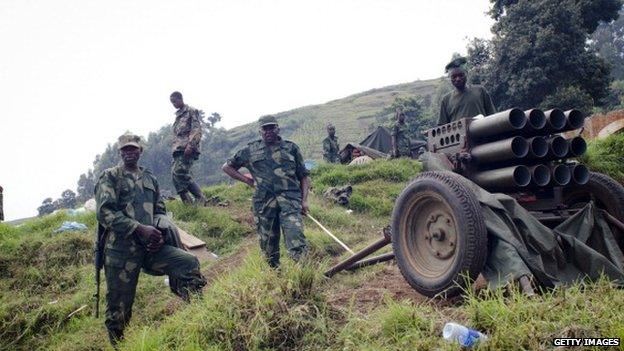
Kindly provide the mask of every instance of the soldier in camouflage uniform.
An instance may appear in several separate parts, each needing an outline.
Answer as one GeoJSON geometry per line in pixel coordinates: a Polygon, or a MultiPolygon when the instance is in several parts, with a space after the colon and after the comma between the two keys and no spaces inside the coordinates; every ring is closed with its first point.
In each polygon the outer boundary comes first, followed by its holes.
{"type": "Polygon", "coordinates": [[[165,274],[179,283],[179,291],[182,298],[188,301],[189,293],[199,292],[206,282],[200,273],[198,260],[193,255],[171,245],[173,238],[162,235],[167,228],[156,224],[166,212],[165,206],[159,195],[159,188],[157,180],[149,170],[136,166],[141,154],[140,137],[130,134],[124,134],[119,139],[118,146],[123,163],[115,167],[105,170],[96,184],[95,193],[97,207],[96,214],[101,229],[106,230],[107,237],[104,254],[104,267],[107,286],[106,301],[106,325],[112,345],[123,338],[123,332],[130,319],[139,275],[142,268],[158,275],[165,274]]]}
{"type": "Polygon", "coordinates": [[[401,109],[397,108],[395,116],[395,122],[392,128],[391,136],[393,155],[391,156],[398,157],[411,157],[411,150],[410,139],[408,135],[408,128],[405,122],[405,116],[401,109]]]}
{"type": "Polygon", "coordinates": [[[281,139],[277,122],[274,116],[264,116],[259,119],[261,139],[252,142],[235,153],[222,167],[223,171],[231,177],[256,188],[253,198],[252,208],[259,236],[260,246],[265,255],[269,265],[275,268],[279,266],[280,255],[279,251],[280,227],[283,233],[286,247],[291,258],[298,261],[307,249],[306,239],[303,232],[302,214],[307,214],[308,210],[307,199],[309,184],[308,172],[304,165],[302,155],[299,148],[295,143],[281,139]],[[247,168],[254,179],[245,177],[238,170],[242,167],[247,168]]]}
{"type": "Polygon", "coordinates": [[[171,94],[170,101],[176,109],[176,117],[173,127],[173,158],[172,175],[174,187],[184,203],[190,204],[194,202],[189,193],[193,194],[196,203],[205,204],[206,199],[197,183],[192,180],[191,168],[194,162],[199,158],[202,130],[200,118],[198,110],[184,103],[182,94],[176,91],[171,94]]]}
{"type": "Polygon", "coordinates": [[[335,127],[330,124],[327,127],[328,138],[327,136],[323,141],[323,156],[324,160],[330,163],[336,163],[340,162],[339,152],[340,150],[336,135],[335,134],[335,127]]]}

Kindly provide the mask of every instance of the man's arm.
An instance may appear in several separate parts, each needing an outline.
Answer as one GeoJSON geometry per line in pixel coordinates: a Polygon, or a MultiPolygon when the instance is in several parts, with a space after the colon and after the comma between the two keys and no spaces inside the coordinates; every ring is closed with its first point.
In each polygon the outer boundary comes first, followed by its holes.
{"type": "Polygon", "coordinates": [[[244,183],[251,187],[254,187],[254,180],[251,178],[246,177],[242,174],[235,168],[231,166],[226,162],[227,163],[224,163],[222,167],[222,171],[232,178],[239,181],[244,183]]]}
{"type": "Polygon", "coordinates": [[[199,110],[192,110],[188,111],[190,119],[191,129],[189,135],[189,140],[186,146],[185,151],[185,156],[189,157],[194,152],[199,152],[199,147],[201,139],[202,134],[202,130],[201,123],[199,117],[199,110]]]}
{"type": "Polygon", "coordinates": [[[104,172],[96,184],[95,194],[96,204],[96,216],[99,223],[106,228],[111,230],[118,234],[128,237],[139,227],[139,222],[127,216],[122,210],[119,205],[119,199],[116,190],[116,181],[110,172],[104,172]]]}
{"type": "Polygon", "coordinates": [[[309,212],[309,207],[307,201],[310,185],[310,179],[308,176],[304,176],[300,181],[301,185],[302,199],[302,211],[301,211],[303,215],[307,215],[309,212]]]}
{"type": "Polygon", "coordinates": [[[109,172],[105,172],[98,181],[95,194],[96,202],[96,216],[99,223],[106,228],[111,230],[118,234],[128,238],[134,233],[140,236],[148,243],[147,247],[148,251],[157,251],[163,244],[161,232],[154,227],[141,224],[134,219],[126,215],[120,207],[119,200],[116,190],[116,180],[109,172]]]}
{"type": "Polygon", "coordinates": [[[483,101],[484,105],[484,109],[486,113],[486,116],[496,113],[496,109],[489,94],[486,89],[482,87],[483,101]]]}
{"type": "Polygon", "coordinates": [[[437,126],[443,125],[449,123],[450,119],[446,111],[446,98],[443,98],[441,102],[438,121],[437,126]]]}
{"type": "Polygon", "coordinates": [[[154,214],[155,215],[161,214],[162,215],[166,215],[166,206],[161,196],[160,192],[159,185],[155,177],[153,179],[156,191],[155,195],[154,214]]]}

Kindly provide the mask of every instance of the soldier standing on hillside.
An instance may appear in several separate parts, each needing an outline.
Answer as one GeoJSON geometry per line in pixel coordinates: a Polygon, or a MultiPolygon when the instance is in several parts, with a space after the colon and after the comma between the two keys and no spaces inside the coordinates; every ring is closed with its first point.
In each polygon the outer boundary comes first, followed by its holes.
{"type": "Polygon", "coordinates": [[[461,57],[452,61],[446,65],[445,70],[449,75],[451,82],[455,89],[443,97],[438,121],[438,125],[442,125],[463,118],[468,118],[476,116],[480,114],[484,116],[490,115],[497,112],[488,93],[482,86],[474,85],[467,85],[467,75],[465,66],[467,62],[465,58],[461,57]]]}
{"type": "Polygon", "coordinates": [[[172,224],[162,217],[166,211],[164,202],[160,199],[158,182],[149,170],[137,166],[142,150],[139,137],[131,134],[124,134],[119,138],[118,147],[123,164],[105,170],[98,180],[95,189],[96,205],[96,214],[100,230],[105,230],[104,268],[107,286],[106,301],[106,325],[111,343],[115,345],[123,336],[124,330],[130,319],[139,275],[142,268],[156,274],[165,274],[169,276],[170,281],[174,280],[178,283],[176,291],[183,299],[188,300],[190,293],[200,292],[206,282],[199,272],[199,262],[194,256],[174,246],[172,235],[163,235],[172,224]]]}
{"type": "Polygon", "coordinates": [[[397,108],[395,114],[395,122],[392,128],[391,136],[393,155],[393,157],[411,157],[411,150],[410,139],[408,135],[408,128],[405,122],[405,115],[400,108],[397,108]]]}
{"type": "Polygon", "coordinates": [[[302,155],[299,148],[295,143],[282,139],[279,135],[279,128],[275,116],[264,116],[259,119],[260,132],[262,139],[251,142],[241,149],[223,165],[222,170],[231,177],[256,188],[253,198],[252,210],[254,214],[260,241],[260,246],[266,257],[268,264],[275,268],[279,266],[280,255],[279,251],[280,227],[283,232],[286,247],[291,257],[297,262],[307,250],[307,245],[303,230],[302,214],[307,214],[308,210],[307,199],[310,182],[308,176],[309,172],[304,165],[302,155]],[[247,168],[254,179],[245,177],[238,170],[242,167],[247,168]]]}
{"type": "Polygon", "coordinates": [[[327,129],[328,136],[323,141],[323,156],[324,160],[330,163],[336,163],[340,162],[339,152],[340,150],[337,138],[335,135],[335,128],[332,124],[328,124],[326,129],[327,129]]]}
{"type": "Polygon", "coordinates": [[[176,118],[173,127],[173,160],[172,173],[173,183],[176,190],[183,202],[187,204],[194,203],[189,193],[193,194],[196,203],[205,204],[206,200],[199,186],[192,178],[191,168],[194,162],[199,158],[202,133],[202,127],[198,110],[184,103],[181,92],[174,91],[170,97],[170,101],[177,110],[175,114],[176,118]]]}

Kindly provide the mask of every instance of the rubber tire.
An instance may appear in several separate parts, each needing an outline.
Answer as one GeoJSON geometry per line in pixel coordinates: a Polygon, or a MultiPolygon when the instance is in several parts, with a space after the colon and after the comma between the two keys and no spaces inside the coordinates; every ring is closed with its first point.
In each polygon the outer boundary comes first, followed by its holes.
{"type": "Polygon", "coordinates": [[[392,243],[397,263],[403,276],[412,287],[420,293],[429,297],[433,297],[444,292],[448,298],[460,294],[468,282],[466,276],[474,281],[482,270],[487,258],[487,232],[481,207],[473,192],[466,186],[462,177],[454,173],[445,171],[423,172],[413,180],[402,192],[396,201],[392,215],[392,243]],[[452,211],[455,221],[455,227],[464,229],[456,231],[458,238],[454,254],[455,258],[450,267],[444,274],[436,279],[432,279],[422,276],[411,264],[408,256],[415,253],[409,252],[405,237],[401,230],[401,219],[407,216],[412,198],[421,191],[432,191],[440,196],[452,211]]]}
{"type": "MultiPolygon", "coordinates": [[[[592,194],[597,202],[597,206],[605,210],[620,221],[624,222],[624,187],[619,183],[610,177],[604,174],[596,172],[590,172],[589,182],[584,185],[572,187],[564,188],[562,203],[572,207],[576,203],[587,203],[591,198],[592,194]]],[[[624,239],[618,243],[621,248],[624,248],[624,239]]],[[[619,237],[624,237],[624,233],[620,233],[619,237]]],[[[617,230],[613,226],[611,230],[617,230]]]]}

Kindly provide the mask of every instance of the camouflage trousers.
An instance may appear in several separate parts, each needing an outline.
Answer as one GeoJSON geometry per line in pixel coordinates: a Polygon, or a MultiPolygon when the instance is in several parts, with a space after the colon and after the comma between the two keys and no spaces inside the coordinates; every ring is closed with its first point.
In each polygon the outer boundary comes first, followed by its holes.
{"type": "Polygon", "coordinates": [[[324,153],[323,156],[324,160],[329,163],[339,163],[340,161],[340,157],[338,153],[324,153]]]}
{"type": "Polygon", "coordinates": [[[264,254],[268,263],[271,267],[275,267],[279,266],[280,256],[280,232],[283,232],[285,245],[289,255],[293,260],[298,261],[307,250],[307,243],[303,231],[303,224],[301,212],[301,200],[289,199],[279,195],[278,196],[266,199],[254,199],[253,206],[253,210],[259,236],[260,247],[264,254]]]}
{"type": "Polygon", "coordinates": [[[191,168],[193,164],[198,157],[198,155],[195,155],[188,158],[184,156],[183,152],[177,152],[173,154],[172,175],[173,184],[178,194],[185,191],[189,191],[189,186],[192,181],[192,173],[191,168]]]}
{"type": "Polygon", "coordinates": [[[168,275],[170,280],[174,279],[178,281],[181,298],[188,300],[189,293],[199,292],[206,283],[200,272],[200,266],[196,257],[186,251],[170,245],[165,245],[157,252],[153,253],[147,252],[142,246],[137,250],[138,245],[133,245],[134,250],[117,250],[113,248],[107,248],[105,254],[105,263],[104,267],[107,286],[106,301],[106,319],[105,324],[110,333],[123,335],[123,331],[129,322],[132,314],[132,306],[135,298],[136,288],[141,268],[148,270],[153,274],[159,275],[163,274],[168,275]]]}

